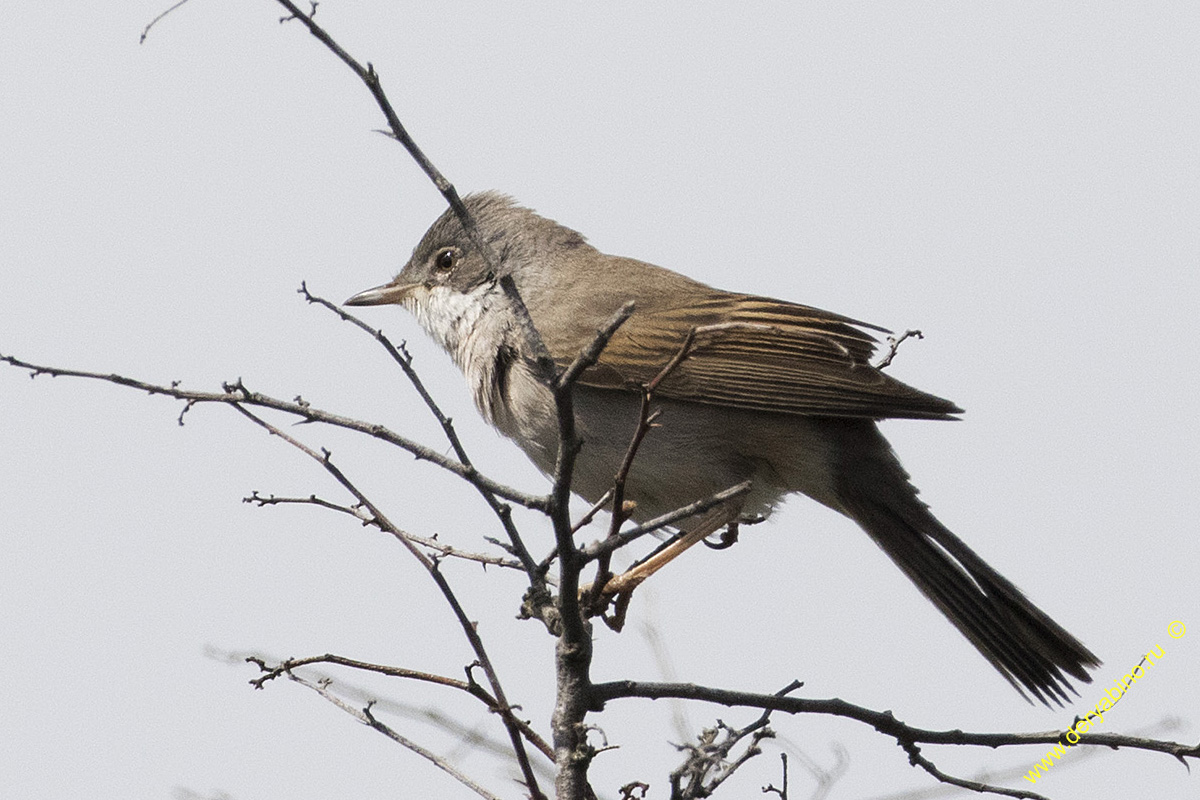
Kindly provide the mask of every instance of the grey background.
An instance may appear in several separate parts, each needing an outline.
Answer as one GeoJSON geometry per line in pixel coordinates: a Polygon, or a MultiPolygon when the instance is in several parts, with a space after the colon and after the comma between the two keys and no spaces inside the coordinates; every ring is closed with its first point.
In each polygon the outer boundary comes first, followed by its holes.
{"type": "MultiPolygon", "coordinates": [[[[884,428],[940,517],[1106,660],[1072,711],[1027,707],[853,525],[799,497],[730,552],[691,554],[636,597],[626,634],[598,630],[595,676],[679,679],[770,692],[799,677],[812,697],[840,696],[930,728],[1041,730],[1064,727],[1156,644],[1168,654],[1107,717],[1101,729],[1196,741],[1198,590],[1195,324],[1200,291],[1200,13],[1194,3],[1028,4],[623,4],[323,3],[318,17],[354,55],[374,63],[409,129],[462,191],[496,187],[587,235],[601,250],[644,258],[726,288],[777,295],[928,337],[903,349],[893,374],[966,407],[963,423],[888,422],[884,428]],[[670,659],[656,657],[643,625],[655,629],[670,659]],[[1172,619],[1194,626],[1182,640],[1165,634],[1172,619]]],[[[180,429],[177,404],[108,386],[4,370],[0,371],[0,789],[4,797],[467,797],[466,791],[295,684],[249,689],[250,670],[205,653],[254,649],[281,657],[329,652],[456,675],[471,657],[428,580],[394,542],[326,512],[241,505],[248,492],[341,497],[320,469],[225,408],[195,408],[180,429]]],[[[294,295],[299,282],[336,301],[391,276],[442,203],[399,147],[371,131],[383,122],[363,86],[274,4],[211,1],[186,4],[137,45],[139,31],[166,3],[8,4],[0,38],[0,353],[207,389],[241,376],[250,388],[367,418],[443,447],[412,392],[372,342],[294,295]]],[[[498,529],[473,491],[380,445],[305,426],[296,433],[333,454],[406,527],[474,547],[498,529]]],[[[832,797],[942,797],[893,743],[847,721],[777,718],[781,739],[727,796],[754,796],[778,775],[779,746],[829,767],[842,746],[851,760],[832,797]]],[[[533,624],[513,621],[521,582],[465,565],[447,565],[525,714],[546,728],[552,641],[533,624]]],[[[662,798],[682,713],[692,726],[752,720],[750,712],[630,701],[595,719],[618,750],[596,760],[595,782],[610,797],[628,780],[648,780],[662,798]]],[[[456,371],[400,309],[363,312],[410,348],[480,465],[530,491],[545,485],[520,454],[479,422],[456,371]]],[[[1165,755],[1073,752],[1035,787],[1050,796],[1191,796],[1198,780],[1165,755]]],[[[499,727],[483,710],[443,691],[337,673],[370,696],[453,714],[492,737],[499,727]]],[[[505,797],[521,793],[495,761],[426,720],[389,717],[400,729],[452,758],[505,797]]],[[[996,751],[925,748],[940,767],[964,775],[1004,773],[1015,787],[1046,747],[996,751]]],[[[814,780],[793,760],[793,797],[810,794],[814,780]]],[[[551,534],[528,517],[526,535],[545,549],[551,534]]]]}

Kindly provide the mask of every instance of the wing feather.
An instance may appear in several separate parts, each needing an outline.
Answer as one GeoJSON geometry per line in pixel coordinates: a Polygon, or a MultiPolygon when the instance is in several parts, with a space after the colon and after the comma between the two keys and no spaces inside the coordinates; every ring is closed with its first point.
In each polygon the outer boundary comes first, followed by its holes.
{"type": "Polygon", "coordinates": [[[656,391],[659,396],[695,402],[790,414],[849,417],[948,419],[962,410],[951,402],[906,385],[869,364],[877,341],[863,329],[886,330],[815,308],[765,298],[715,292],[705,299],[690,298],[684,306],[636,311],[612,339],[596,366],[583,374],[581,384],[599,388],[634,390],[659,375],[696,327],[687,355],[668,375],[656,391]]]}

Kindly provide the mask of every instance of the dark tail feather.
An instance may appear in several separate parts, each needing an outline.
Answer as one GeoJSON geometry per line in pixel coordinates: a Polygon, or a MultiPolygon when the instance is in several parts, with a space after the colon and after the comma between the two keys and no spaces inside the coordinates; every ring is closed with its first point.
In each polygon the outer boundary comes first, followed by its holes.
{"type": "Polygon", "coordinates": [[[1084,645],[1034,605],[1013,584],[997,572],[934,517],[922,501],[883,436],[872,429],[876,441],[842,470],[837,491],[845,513],[857,522],[921,590],[1027,700],[1026,689],[1047,706],[1071,701],[1068,692],[1076,693],[1063,672],[1085,683],[1092,682],[1087,670],[1101,663],[1084,645]]]}

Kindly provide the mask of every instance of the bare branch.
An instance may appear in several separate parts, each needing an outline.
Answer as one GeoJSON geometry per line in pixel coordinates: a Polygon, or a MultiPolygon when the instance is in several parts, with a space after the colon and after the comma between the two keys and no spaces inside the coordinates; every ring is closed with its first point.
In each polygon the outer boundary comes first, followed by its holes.
{"type": "Polygon", "coordinates": [[[427,461],[460,477],[484,490],[528,508],[545,511],[548,505],[546,498],[531,495],[493,481],[474,468],[397,434],[385,427],[320,410],[303,401],[290,402],[247,390],[240,380],[224,386],[221,393],[181,390],[177,382],[164,386],[122,376],[39,365],[1,354],[0,361],[30,371],[32,378],[44,374],[56,377],[74,377],[108,382],[142,391],[152,395],[162,395],[185,401],[191,406],[202,403],[216,403],[234,406],[238,404],[272,409],[297,416],[308,422],[318,422],[364,433],[405,450],[420,460],[427,461]]]}
{"type": "Polygon", "coordinates": [[[910,764],[919,767],[940,782],[980,793],[987,793],[1027,800],[1050,800],[1043,795],[1031,791],[1019,789],[1011,789],[992,784],[957,777],[944,772],[923,755],[920,748],[916,743],[902,739],[896,740],[909,756],[910,764]]]}
{"type": "Polygon", "coordinates": [[[352,516],[361,521],[363,520],[354,507],[339,504],[319,498],[314,494],[307,497],[281,497],[274,495],[263,496],[255,489],[249,496],[242,498],[243,503],[252,504],[261,508],[274,505],[311,505],[336,511],[352,516]]]}
{"type": "Polygon", "coordinates": [[[510,275],[500,273],[500,265],[490,247],[482,238],[474,221],[454,186],[433,164],[406,130],[383,90],[379,76],[369,62],[365,68],[351,56],[325,31],[313,21],[312,15],[304,15],[291,0],[277,0],[296,18],[302,21],[311,33],[324,44],[360,78],[368,88],[387,121],[391,137],[401,144],[439,190],[455,213],[472,243],[482,255],[490,270],[499,277],[499,283],[520,319],[539,375],[548,382],[554,374],[554,362],[535,327],[510,275]]]}
{"type": "MultiPolygon", "coordinates": [[[[1058,743],[1062,735],[1061,731],[1030,733],[970,733],[959,730],[937,731],[912,727],[900,721],[889,711],[877,711],[836,699],[810,699],[734,691],[691,684],[618,681],[592,685],[592,695],[598,711],[608,700],[636,697],[651,699],[674,698],[697,700],[729,706],[744,706],[780,711],[791,714],[822,714],[852,719],[869,725],[881,733],[894,738],[909,755],[911,762],[939,780],[979,791],[986,791],[1022,798],[1041,798],[1038,794],[957,779],[944,774],[920,754],[917,744],[964,745],[991,747],[1058,743]]],[[[1168,754],[1186,764],[1186,758],[1200,759],[1200,744],[1194,745],[1115,734],[1089,734],[1076,744],[1117,749],[1122,747],[1168,754]]]]}
{"type": "Polygon", "coordinates": [[[380,527],[393,535],[423,566],[436,584],[454,613],[486,676],[496,700],[497,711],[509,732],[514,752],[528,788],[535,800],[546,798],[539,788],[525,749],[520,725],[504,692],[486,649],[474,623],[468,618],[452,588],[439,569],[437,562],[425,555],[418,546],[408,540],[399,530],[332,462],[328,451],[318,453],[237,403],[232,406],[249,419],[316,460],[373,515],[380,527]]]}
{"type": "Polygon", "coordinates": [[[569,512],[569,500],[575,460],[580,445],[575,431],[574,384],[583,371],[595,363],[615,332],[633,314],[634,304],[626,303],[595,336],[593,340],[552,383],[559,424],[559,444],[548,512],[553,526],[559,564],[558,620],[561,626],[556,651],[556,675],[557,695],[552,724],[557,769],[556,792],[560,800],[579,800],[588,794],[587,772],[592,754],[583,722],[590,704],[590,668],[592,652],[591,633],[579,604],[579,575],[584,563],[574,542],[569,512]]]}
{"type": "Polygon", "coordinates": [[[782,765],[782,774],[781,787],[776,787],[770,784],[762,788],[762,792],[766,794],[770,793],[777,794],[781,800],[788,800],[789,781],[788,774],[788,760],[787,753],[780,753],[782,765]]]}
{"type": "Polygon", "coordinates": [[[332,654],[288,659],[270,667],[263,658],[248,655],[244,660],[259,667],[263,675],[248,682],[257,689],[263,689],[265,684],[295,669],[313,664],[324,663],[333,664],[386,675],[392,677],[399,677],[437,684],[474,694],[473,689],[478,689],[484,696],[476,695],[490,704],[495,702],[478,684],[416,670],[376,664],[355,660],[332,654]]]}
{"type": "Polygon", "coordinates": [[[334,313],[341,319],[352,324],[376,340],[401,369],[420,397],[442,428],[459,461],[470,466],[471,461],[454,428],[451,419],[444,414],[427,389],[412,365],[412,357],[403,341],[397,348],[381,330],[374,328],[340,306],[320,296],[312,294],[307,287],[306,282],[302,281],[297,293],[302,295],[308,303],[318,305],[334,313]]]}
{"type": "Polygon", "coordinates": [[[766,738],[772,738],[776,735],[767,725],[770,712],[766,712],[757,720],[744,728],[735,729],[718,719],[715,727],[703,730],[698,737],[697,743],[677,746],[688,755],[684,762],[670,774],[671,800],[696,800],[709,797],[747,762],[761,753],[760,742],[766,738]],[[747,735],[751,740],[738,756],[731,757],[732,751],[747,735]]]}
{"type": "MultiPolygon", "coordinates": [[[[525,572],[523,565],[516,560],[490,554],[465,551],[451,545],[445,544],[433,537],[422,536],[403,530],[401,534],[411,541],[436,552],[440,556],[453,558],[525,572]]],[[[279,497],[274,495],[264,496],[255,491],[250,496],[243,498],[243,503],[251,503],[261,507],[276,505],[311,505],[336,511],[353,517],[364,525],[378,526],[376,521],[363,511],[361,506],[347,506],[324,500],[313,495],[306,497],[279,497]]]]}
{"type": "Polygon", "coordinates": [[[613,490],[611,489],[604,493],[593,505],[572,527],[573,534],[586,527],[603,508],[609,504],[613,496],[613,490]]]}
{"type": "Polygon", "coordinates": [[[564,635],[577,642],[587,639],[578,601],[578,574],[583,565],[573,539],[574,527],[569,520],[569,505],[575,458],[580,446],[575,430],[575,420],[573,400],[574,384],[583,371],[595,364],[604,348],[618,329],[633,313],[634,304],[630,302],[622,306],[603,328],[598,331],[592,341],[556,379],[553,386],[559,421],[559,443],[552,489],[549,498],[548,511],[555,531],[556,545],[560,566],[560,591],[559,608],[564,635]]]}
{"type": "MultiPolygon", "coordinates": [[[[625,488],[629,473],[642,443],[660,412],[651,410],[655,390],[688,356],[698,333],[722,330],[732,323],[718,325],[692,327],[677,351],[654,378],[642,386],[642,394],[638,423],[614,479],[612,493],[612,512],[608,538],[614,540],[625,520],[625,488]]],[[[605,591],[612,576],[610,569],[611,549],[598,553],[596,577],[583,602],[588,614],[598,613],[606,606],[605,591]]],[[[626,597],[621,607],[629,601],[626,597]]]]}

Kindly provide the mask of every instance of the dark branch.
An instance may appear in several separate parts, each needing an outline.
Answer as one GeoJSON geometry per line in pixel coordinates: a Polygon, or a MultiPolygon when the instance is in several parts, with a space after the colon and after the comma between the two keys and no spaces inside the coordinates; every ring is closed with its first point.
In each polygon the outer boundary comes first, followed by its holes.
{"type": "Polygon", "coordinates": [[[170,14],[183,5],[189,0],[180,0],[159,14],[146,25],[142,31],[139,40],[139,44],[143,44],[148,36],[150,29],[165,17],[170,14]]]}
{"type": "MultiPolygon", "coordinates": [[[[1059,743],[1062,731],[1031,733],[971,733],[958,730],[939,731],[917,728],[901,722],[889,711],[877,711],[836,699],[818,699],[787,697],[706,687],[693,684],[618,681],[592,685],[592,696],[596,704],[592,710],[600,710],[608,700],[639,697],[649,699],[672,698],[696,700],[734,707],[752,707],[794,714],[823,714],[859,721],[896,740],[909,755],[910,761],[938,779],[949,778],[919,753],[918,744],[983,746],[993,748],[1009,746],[1059,743]]],[[[1117,749],[1122,747],[1168,754],[1186,764],[1186,758],[1200,759],[1200,744],[1194,745],[1115,734],[1088,734],[1080,738],[1079,745],[1117,749]]],[[[1023,798],[1040,798],[1034,793],[966,782],[954,778],[947,782],[981,791],[988,791],[1023,798]]]]}
{"type": "Polygon", "coordinates": [[[575,428],[574,402],[574,384],[583,371],[595,363],[615,332],[633,314],[633,303],[626,303],[595,336],[593,340],[552,383],[559,425],[559,443],[548,511],[554,531],[559,564],[558,622],[561,627],[556,648],[556,675],[557,695],[552,724],[557,769],[556,792],[560,800],[578,800],[588,794],[587,772],[593,752],[588,742],[584,722],[590,703],[590,671],[592,648],[590,627],[582,614],[579,597],[579,576],[585,563],[574,543],[569,503],[575,459],[580,447],[575,428]]]}
{"type": "Polygon", "coordinates": [[[559,609],[564,636],[577,643],[585,641],[587,637],[578,599],[579,573],[584,564],[573,540],[574,527],[569,519],[569,504],[575,459],[580,446],[575,429],[574,401],[574,384],[586,369],[595,364],[603,350],[617,330],[633,313],[635,305],[631,302],[622,306],[596,335],[592,341],[556,379],[553,386],[559,422],[559,444],[548,512],[555,530],[556,547],[560,564],[560,588],[559,609]]]}
{"type": "Polygon", "coordinates": [[[510,276],[501,274],[500,265],[491,248],[482,238],[474,221],[454,186],[433,164],[404,127],[384,91],[379,76],[369,62],[365,68],[334,41],[332,37],[313,21],[312,15],[304,15],[291,0],[277,0],[296,18],[302,21],[309,31],[349,67],[366,85],[386,119],[391,137],[400,143],[439,190],[455,213],[472,243],[482,255],[490,270],[500,276],[499,282],[522,322],[538,371],[547,379],[553,375],[553,361],[534,325],[523,302],[510,276]]]}

